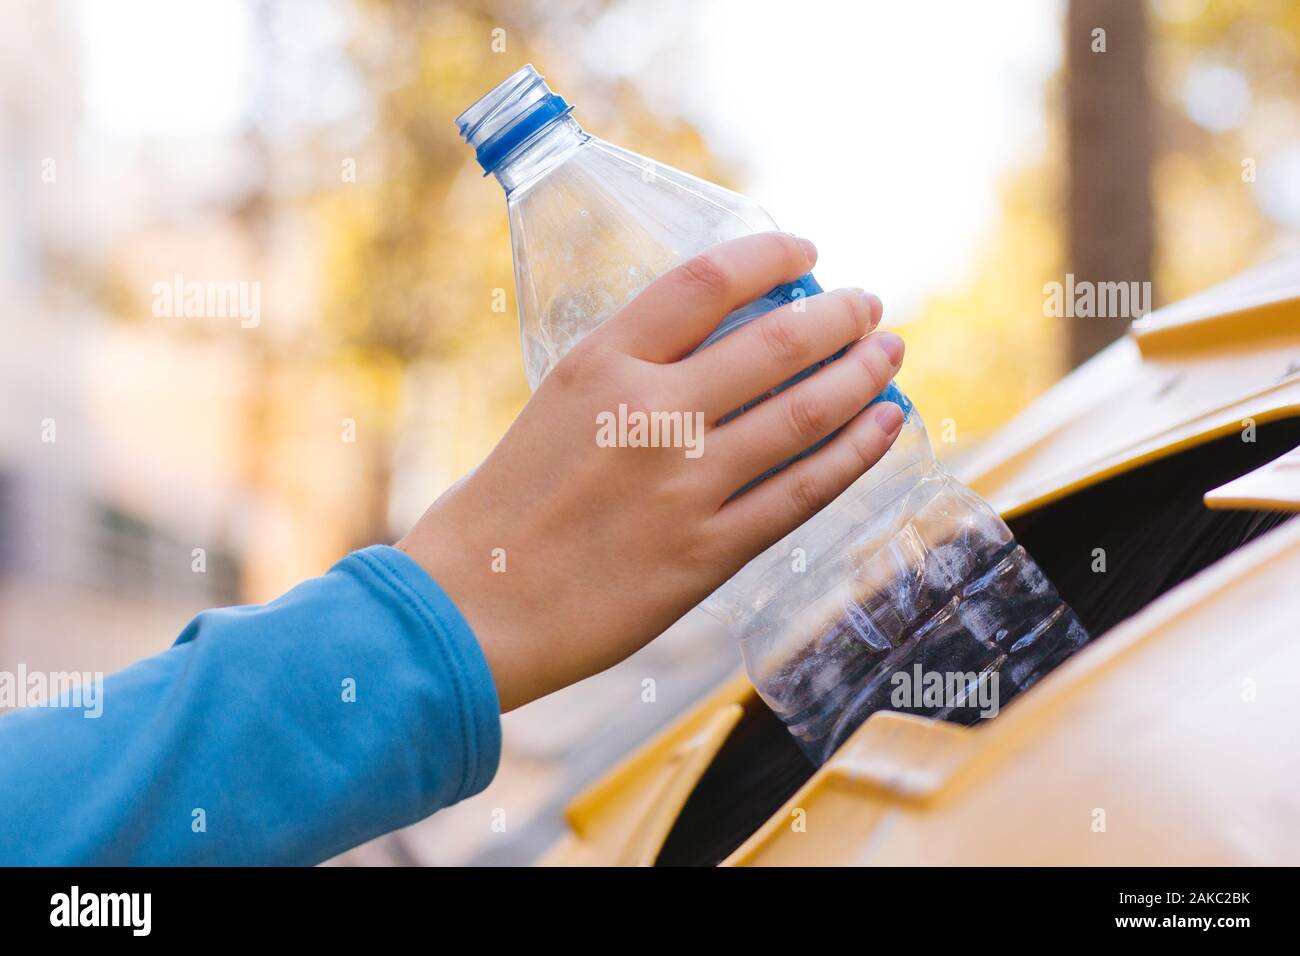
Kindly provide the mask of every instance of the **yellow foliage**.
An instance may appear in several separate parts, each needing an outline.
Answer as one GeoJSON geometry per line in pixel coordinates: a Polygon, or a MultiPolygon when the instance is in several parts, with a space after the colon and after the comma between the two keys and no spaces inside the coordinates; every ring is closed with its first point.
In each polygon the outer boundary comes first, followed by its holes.
{"type": "Polygon", "coordinates": [[[926,300],[915,320],[899,330],[908,342],[907,359],[898,382],[917,405],[927,423],[939,454],[949,453],[1001,424],[1055,381],[1062,371],[1064,320],[1044,316],[1044,283],[1060,279],[1060,223],[1052,202],[1056,183],[1042,167],[1015,178],[1004,191],[1004,215],[975,257],[965,281],[926,300]],[[955,444],[944,440],[945,432],[955,435],[955,444]]]}

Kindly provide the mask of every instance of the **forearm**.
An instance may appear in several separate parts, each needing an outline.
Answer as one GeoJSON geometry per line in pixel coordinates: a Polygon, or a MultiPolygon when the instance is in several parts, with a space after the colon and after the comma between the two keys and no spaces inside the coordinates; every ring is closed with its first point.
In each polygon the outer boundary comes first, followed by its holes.
{"type": "Polygon", "coordinates": [[[391,548],[371,548],[345,558],[325,576],[305,582],[269,605],[204,612],[189,625],[172,648],[105,680],[102,717],[87,719],[79,709],[31,709],[0,717],[0,863],[135,863],[312,864],[480,791],[494,774],[501,744],[496,691],[481,652],[455,606],[412,560],[391,548]]]}

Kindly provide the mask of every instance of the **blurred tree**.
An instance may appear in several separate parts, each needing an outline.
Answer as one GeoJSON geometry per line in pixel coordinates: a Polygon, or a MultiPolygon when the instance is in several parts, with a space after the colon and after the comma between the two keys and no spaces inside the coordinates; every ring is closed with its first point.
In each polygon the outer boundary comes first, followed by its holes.
{"type": "MultiPolygon", "coordinates": [[[[1079,282],[1147,282],[1151,281],[1154,232],[1150,183],[1152,155],[1152,113],[1145,69],[1148,50],[1145,7],[1134,0],[1070,0],[1065,25],[1065,122],[1067,134],[1067,269],[1079,282]]],[[[1128,318],[1072,317],[1069,321],[1067,364],[1078,365],[1127,331],[1128,318]]]]}
{"type": "MultiPolygon", "coordinates": [[[[1115,78],[1126,74],[1131,85],[1142,82],[1133,49],[1120,50],[1116,30],[1131,36],[1139,28],[1130,20],[1109,20],[1099,10],[1097,23],[1109,23],[1106,54],[1090,58],[1091,8],[1077,2],[1068,13],[1066,64],[1057,90],[1048,91],[1063,107],[1048,109],[1048,136],[1041,158],[1008,175],[1001,216],[965,278],[928,299],[905,330],[912,358],[900,378],[931,424],[941,453],[954,449],[943,440],[942,420],[950,418],[958,447],[1002,423],[1099,344],[1082,338],[1105,327],[1097,320],[1062,320],[1044,316],[1042,286],[1072,269],[1080,279],[1093,270],[1103,279],[1151,276],[1164,301],[1175,301],[1236,274],[1296,237],[1300,221],[1300,199],[1288,180],[1300,175],[1300,4],[1283,0],[1158,0],[1148,4],[1146,89],[1133,88],[1134,97],[1151,96],[1149,108],[1121,106],[1097,113],[1087,104],[1082,70],[1102,70],[1091,82],[1107,87],[1097,103],[1124,98],[1115,78]],[[1148,201],[1155,212],[1152,226],[1143,226],[1141,209],[1148,201]],[[1141,184],[1150,151],[1150,199],[1141,184]],[[1135,119],[1145,109],[1149,131],[1141,134],[1135,119]],[[1097,141],[1089,142],[1085,131],[1094,125],[1097,141]],[[1153,258],[1153,267],[1139,268],[1144,256],[1153,258]],[[1100,208],[1123,203],[1129,211],[1100,208]]],[[[1144,5],[1118,1],[1132,19],[1144,5]]]]}

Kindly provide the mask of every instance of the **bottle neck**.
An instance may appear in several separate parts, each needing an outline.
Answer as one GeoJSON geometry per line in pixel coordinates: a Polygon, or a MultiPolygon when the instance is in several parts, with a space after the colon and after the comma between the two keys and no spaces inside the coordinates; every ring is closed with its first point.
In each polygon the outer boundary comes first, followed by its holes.
{"type": "Polygon", "coordinates": [[[494,170],[494,174],[508,195],[517,189],[530,184],[544,176],[567,159],[579,147],[589,140],[590,136],[570,116],[564,116],[541,131],[531,140],[524,144],[494,170]]]}

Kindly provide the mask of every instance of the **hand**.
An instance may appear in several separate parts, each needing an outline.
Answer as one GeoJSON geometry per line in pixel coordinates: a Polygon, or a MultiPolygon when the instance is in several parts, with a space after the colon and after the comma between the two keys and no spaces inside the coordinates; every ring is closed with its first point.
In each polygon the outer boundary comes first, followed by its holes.
{"type": "Polygon", "coordinates": [[[781,307],[698,353],[692,352],[729,313],[811,270],[817,254],[811,242],[768,232],[721,244],[664,275],[575,346],[554,368],[488,459],[439,498],[398,546],[418,561],[456,602],[481,643],[498,688],[503,712],[605,669],[639,649],[702,600],[752,558],[829,503],[882,456],[902,428],[903,412],[888,402],[863,409],[892,379],[902,361],[903,340],[875,329],[883,312],[879,299],[859,290],[838,290],[802,300],[803,313],[781,307]],[[679,447],[601,447],[617,436],[620,405],[633,425],[637,413],[677,412],[679,447]],[[849,344],[846,354],[780,394],[719,426],[726,414],[849,344]],[[736,490],[844,426],[819,450],[734,498],[736,490]]]}

